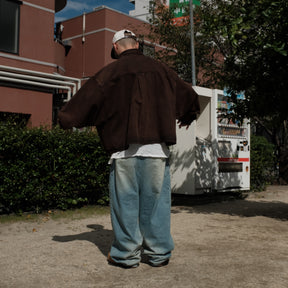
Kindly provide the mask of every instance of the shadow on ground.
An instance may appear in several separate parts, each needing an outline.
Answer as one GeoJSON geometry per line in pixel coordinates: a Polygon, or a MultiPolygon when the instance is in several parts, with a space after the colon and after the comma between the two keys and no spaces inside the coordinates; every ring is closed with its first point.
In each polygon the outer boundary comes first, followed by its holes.
{"type": "Polygon", "coordinates": [[[247,200],[247,194],[235,193],[224,193],[219,195],[220,194],[204,195],[173,195],[172,200],[172,213],[180,213],[183,209],[187,212],[194,213],[203,213],[208,214],[215,213],[233,215],[243,217],[250,217],[261,216],[268,217],[285,221],[288,220],[288,203],[284,202],[276,201],[266,201],[258,200],[260,201],[247,200]]]}
{"type": "MultiPolygon", "coordinates": [[[[213,213],[244,217],[251,217],[262,216],[284,221],[288,221],[288,203],[279,201],[267,201],[260,199],[248,199],[247,194],[237,193],[222,193],[198,195],[186,195],[172,194],[172,207],[171,211],[173,215],[182,212],[194,214],[200,213],[207,214],[213,214],[213,213]]],[[[55,235],[51,240],[59,242],[84,241],[88,241],[94,244],[98,247],[102,254],[106,256],[108,254],[113,238],[113,231],[106,229],[102,225],[95,224],[86,226],[92,231],[84,232],[79,234],[60,236],[55,235]]]]}
{"type": "Polygon", "coordinates": [[[97,246],[103,255],[107,255],[110,249],[111,243],[113,238],[113,234],[112,230],[108,230],[103,227],[102,225],[94,224],[92,225],[87,225],[87,229],[88,228],[92,229],[92,231],[82,233],[73,235],[57,236],[58,235],[53,236],[52,240],[54,241],[61,242],[69,242],[78,240],[81,241],[87,241],[91,242],[97,246]]]}

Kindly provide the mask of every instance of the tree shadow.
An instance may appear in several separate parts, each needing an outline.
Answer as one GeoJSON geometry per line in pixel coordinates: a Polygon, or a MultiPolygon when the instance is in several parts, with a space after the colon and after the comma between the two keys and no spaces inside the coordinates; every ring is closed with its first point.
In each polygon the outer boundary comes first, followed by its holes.
{"type": "Polygon", "coordinates": [[[172,213],[179,213],[184,210],[190,213],[200,213],[209,214],[214,213],[225,214],[233,216],[247,217],[251,217],[262,216],[276,219],[284,221],[288,221],[288,203],[284,202],[276,201],[272,201],[258,200],[260,201],[247,200],[241,193],[233,195],[234,194],[227,194],[223,193],[226,195],[221,195],[209,196],[205,198],[205,196],[199,197],[200,196],[193,197],[193,195],[182,195],[174,197],[172,201],[172,213]]]}
{"type": "Polygon", "coordinates": [[[61,242],[69,242],[77,240],[83,241],[88,241],[96,245],[99,249],[103,255],[107,256],[108,252],[110,251],[110,247],[113,239],[113,231],[111,230],[104,229],[103,225],[94,224],[90,225],[87,225],[87,228],[94,229],[91,231],[73,235],[58,236],[58,235],[53,236],[52,240],[54,241],[61,242]]]}

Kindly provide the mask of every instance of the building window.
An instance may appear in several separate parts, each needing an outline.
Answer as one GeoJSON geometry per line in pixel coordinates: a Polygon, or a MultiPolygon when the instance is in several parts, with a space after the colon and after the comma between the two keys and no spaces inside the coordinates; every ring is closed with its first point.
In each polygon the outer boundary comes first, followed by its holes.
{"type": "Polygon", "coordinates": [[[23,1],[12,0],[1,0],[0,3],[0,40],[1,38],[0,45],[0,50],[6,52],[18,54],[19,27],[20,7],[23,1]]]}

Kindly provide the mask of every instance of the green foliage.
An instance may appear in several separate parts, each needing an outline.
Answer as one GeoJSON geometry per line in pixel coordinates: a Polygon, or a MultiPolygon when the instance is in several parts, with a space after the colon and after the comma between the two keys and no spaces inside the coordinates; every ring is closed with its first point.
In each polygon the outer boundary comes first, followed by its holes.
{"type": "Polygon", "coordinates": [[[22,128],[17,125],[0,123],[0,164],[0,201],[1,209],[8,213],[13,212],[20,213],[26,211],[33,211],[37,213],[43,210],[56,208],[63,209],[78,207],[88,204],[105,204],[109,201],[108,192],[108,158],[101,146],[97,133],[92,131],[80,132],[65,131],[57,127],[52,130],[47,130],[43,128],[32,128],[34,129],[22,128]]]}
{"type": "MultiPolygon", "coordinates": [[[[258,1],[250,0],[201,0],[201,5],[196,7],[194,12],[195,48],[195,58],[197,74],[197,86],[222,89],[227,86],[233,103],[233,113],[226,114],[226,117],[233,116],[238,120],[249,119],[268,135],[279,152],[279,178],[282,183],[288,183],[288,171],[287,167],[288,157],[288,99],[287,95],[288,85],[287,77],[288,73],[288,0],[262,0],[258,1]],[[245,99],[237,99],[238,92],[244,92],[245,99]]],[[[173,67],[184,80],[190,81],[191,77],[190,28],[190,17],[185,18],[181,26],[177,26],[173,20],[173,8],[167,9],[157,1],[153,1],[156,9],[151,19],[150,38],[167,47],[163,51],[159,51],[158,58],[173,67]]]]}
{"type": "Polygon", "coordinates": [[[222,77],[218,75],[221,82],[230,87],[237,88],[241,90],[245,90],[248,96],[247,90],[257,86],[256,90],[264,86],[269,87],[269,90],[264,89],[258,94],[269,93],[272,85],[278,82],[283,84],[282,78],[287,70],[287,54],[288,50],[287,41],[288,33],[287,35],[288,22],[285,16],[288,12],[288,4],[286,0],[274,1],[267,0],[257,1],[250,0],[246,1],[240,0],[231,1],[217,0],[203,0],[201,3],[199,33],[202,40],[202,44],[209,43],[211,49],[216,49],[225,57],[225,61],[218,61],[218,64],[222,66],[223,72],[222,77]],[[277,75],[275,69],[276,67],[280,68],[277,75]]]}
{"type": "Polygon", "coordinates": [[[275,179],[275,148],[273,144],[269,143],[265,137],[259,136],[251,136],[251,191],[261,191],[265,190],[266,186],[272,183],[275,179]]]}
{"type": "MultiPolygon", "coordinates": [[[[145,35],[152,41],[150,42],[158,43],[164,47],[156,51],[155,57],[168,65],[175,70],[182,79],[191,82],[191,59],[190,32],[189,17],[184,18],[181,26],[174,25],[174,11],[178,4],[171,4],[169,9],[164,5],[154,0],[154,5],[151,6],[153,10],[151,19],[149,20],[152,25],[149,26],[149,35],[145,35]]],[[[190,12],[187,10],[185,14],[187,16],[190,12]]]]}
{"type": "Polygon", "coordinates": [[[245,1],[241,0],[230,1],[218,0],[203,0],[201,3],[199,33],[202,44],[210,44],[210,49],[218,51],[223,57],[222,63],[220,57],[210,64],[210,70],[206,69],[222,87],[228,87],[234,104],[233,109],[238,119],[248,118],[262,127],[276,146],[279,153],[280,178],[288,183],[288,173],[283,173],[287,164],[288,130],[288,115],[287,111],[288,103],[287,93],[288,89],[287,77],[288,73],[288,0],[265,0],[257,1],[249,0],[245,1]],[[241,91],[245,92],[245,100],[240,100],[235,96],[241,91]]]}
{"type": "MultiPolygon", "coordinates": [[[[281,133],[276,128],[282,129],[284,121],[288,120],[287,106],[288,102],[286,95],[288,88],[287,76],[288,72],[288,0],[263,0],[259,1],[249,0],[236,0],[232,1],[220,0],[202,0],[201,5],[196,7],[194,13],[194,18],[196,65],[198,72],[197,84],[203,86],[211,88],[217,88],[229,87],[234,101],[234,111],[242,118],[255,118],[265,125],[272,120],[277,134],[281,133]],[[238,102],[236,94],[245,91],[245,101],[238,102]]],[[[175,25],[173,12],[176,7],[172,5],[168,9],[158,1],[154,1],[155,10],[150,20],[151,24],[149,36],[154,41],[167,47],[157,52],[157,57],[171,66],[188,82],[191,78],[191,58],[189,4],[187,8],[187,12],[181,25],[175,25]]]]}

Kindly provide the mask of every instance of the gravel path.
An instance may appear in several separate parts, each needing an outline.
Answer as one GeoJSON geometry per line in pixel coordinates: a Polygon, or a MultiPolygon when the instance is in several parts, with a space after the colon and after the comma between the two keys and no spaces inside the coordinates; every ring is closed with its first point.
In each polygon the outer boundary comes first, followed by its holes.
{"type": "Polygon", "coordinates": [[[45,217],[37,222],[19,222],[11,224],[0,224],[0,288],[41,288],[106,287],[133,288],[140,287],[159,288],[163,287],[188,288],[250,288],[284,288],[288,287],[288,186],[271,186],[266,192],[251,194],[245,199],[229,200],[211,203],[200,203],[191,199],[184,204],[172,205],[172,233],[175,243],[175,249],[169,265],[161,268],[153,268],[143,262],[137,269],[126,270],[107,265],[106,258],[112,239],[112,232],[109,214],[91,217],[80,220],[71,220],[65,219],[55,220],[45,217]]]}

